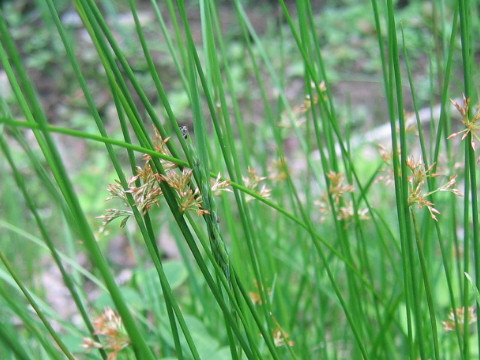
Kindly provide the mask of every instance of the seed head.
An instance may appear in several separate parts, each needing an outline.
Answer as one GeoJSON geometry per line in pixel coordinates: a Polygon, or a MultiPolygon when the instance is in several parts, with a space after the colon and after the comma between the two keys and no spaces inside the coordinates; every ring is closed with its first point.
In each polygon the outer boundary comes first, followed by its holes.
{"type": "Polygon", "coordinates": [[[184,168],[180,174],[174,170],[168,171],[166,175],[160,175],[161,179],[166,182],[176,192],[179,197],[180,207],[180,212],[184,213],[189,210],[195,210],[199,216],[210,213],[209,211],[202,208],[202,197],[198,188],[192,189],[191,185],[191,178],[193,173],[193,169],[184,168]]]}
{"type": "Polygon", "coordinates": [[[471,145],[473,150],[476,151],[476,141],[480,143],[480,124],[477,123],[480,119],[480,110],[478,105],[476,106],[474,115],[471,118],[469,114],[470,113],[471,99],[467,98],[463,94],[463,104],[461,105],[456,101],[452,99],[449,99],[456,108],[462,117],[461,122],[465,125],[465,129],[455,133],[453,133],[447,138],[450,139],[459,135],[462,135],[461,140],[464,140],[471,133],[471,145]]]}
{"type": "Polygon", "coordinates": [[[230,188],[231,184],[229,180],[225,180],[221,181],[221,176],[219,172],[218,175],[216,179],[215,180],[211,179],[211,186],[212,194],[216,196],[220,195],[222,191],[228,192],[232,192],[232,190],[228,188],[229,186],[230,188]]]}
{"type": "MultiPolygon", "coordinates": [[[[448,316],[449,320],[447,321],[442,321],[445,333],[446,332],[456,331],[456,324],[458,324],[460,332],[464,332],[465,311],[465,307],[460,307],[462,308],[457,308],[450,312],[448,316]]],[[[477,320],[477,316],[475,312],[475,307],[471,305],[468,309],[467,318],[468,324],[474,324],[477,320]]]]}
{"type": "Polygon", "coordinates": [[[121,317],[110,308],[108,306],[102,314],[93,321],[93,325],[95,330],[94,333],[100,337],[101,342],[97,342],[90,338],[84,338],[82,347],[88,350],[95,348],[101,348],[109,352],[108,360],[116,360],[119,352],[130,345],[130,340],[126,331],[123,326],[121,317]]]}
{"type": "MultiPolygon", "coordinates": [[[[347,221],[353,218],[355,215],[353,204],[350,200],[343,205],[345,206],[340,206],[338,209],[338,219],[341,220],[347,221]]],[[[358,219],[363,220],[368,220],[372,218],[368,215],[370,209],[366,208],[364,209],[358,209],[357,212],[358,219]]]]}
{"type": "Polygon", "coordinates": [[[458,196],[463,196],[455,187],[456,185],[456,175],[451,176],[447,182],[436,189],[431,191],[424,192],[424,185],[428,177],[439,177],[438,173],[432,173],[434,165],[433,164],[426,170],[422,159],[420,158],[417,162],[412,155],[407,161],[407,166],[410,170],[412,175],[408,176],[409,190],[409,195],[408,200],[409,206],[418,205],[418,208],[426,207],[428,210],[432,218],[437,221],[436,215],[441,213],[435,208],[435,204],[427,199],[429,197],[433,194],[439,192],[450,192],[458,196]]]}
{"type": "Polygon", "coordinates": [[[289,333],[285,332],[280,325],[277,319],[271,314],[272,319],[275,325],[275,327],[273,331],[273,336],[274,344],[276,347],[287,346],[287,345],[290,347],[295,345],[295,342],[291,340],[288,340],[290,337],[289,333]]]}
{"type": "Polygon", "coordinates": [[[326,175],[330,181],[329,188],[329,192],[337,204],[339,203],[341,198],[347,193],[355,191],[353,185],[349,184],[343,185],[344,177],[343,173],[338,173],[331,171],[326,175]]]}
{"type": "MultiPolygon", "coordinates": [[[[153,144],[155,151],[163,155],[171,156],[169,151],[167,145],[166,145],[171,138],[169,137],[163,139],[156,128],[154,128],[153,144]]],[[[160,159],[161,166],[167,171],[176,168],[178,165],[168,160],[160,159]]],[[[148,163],[151,159],[151,155],[145,155],[144,160],[148,163]]]]}
{"type": "MultiPolygon", "coordinates": [[[[261,196],[265,198],[270,197],[271,191],[264,183],[259,191],[258,190],[260,183],[267,179],[266,177],[262,177],[258,175],[254,169],[249,167],[248,170],[248,177],[242,177],[243,181],[245,185],[248,189],[257,193],[261,196]]],[[[249,202],[255,198],[249,195],[246,195],[246,201],[249,202]]]]}
{"type": "Polygon", "coordinates": [[[273,332],[273,336],[274,344],[276,347],[280,347],[284,346],[288,343],[289,346],[294,346],[295,342],[291,340],[288,340],[290,336],[289,333],[281,332],[283,331],[279,328],[275,328],[273,332]]]}
{"type": "MultiPolygon", "coordinates": [[[[265,291],[265,287],[263,285],[259,286],[256,280],[255,282],[255,286],[256,290],[251,292],[249,292],[249,296],[253,304],[257,304],[262,305],[262,298],[260,294],[260,291],[264,292],[265,291]]],[[[270,288],[268,288],[267,287],[266,292],[270,297],[272,292],[270,288]]]]}

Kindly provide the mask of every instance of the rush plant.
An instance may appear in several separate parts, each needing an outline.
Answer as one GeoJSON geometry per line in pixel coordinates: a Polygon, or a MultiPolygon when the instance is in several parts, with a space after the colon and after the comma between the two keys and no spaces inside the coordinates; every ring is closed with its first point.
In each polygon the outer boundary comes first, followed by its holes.
{"type": "Polygon", "coordinates": [[[480,353],[479,289],[480,285],[477,142],[479,137],[477,42],[478,0],[414,2],[406,7],[429,5],[429,32],[434,52],[423,57],[430,59],[431,103],[428,129],[422,124],[410,54],[422,59],[423,52],[408,42],[408,21],[398,23],[402,13],[391,0],[371,0],[362,36],[378,43],[377,54],[383,95],[375,101],[384,105],[390,128],[388,140],[380,144],[364,142],[365,133],[352,127],[356,108],[345,108],[336,100],[334,75],[328,65],[339,53],[326,51],[321,23],[312,2],[302,0],[265,6],[276,7],[275,36],[258,35],[246,3],[236,0],[227,3],[208,0],[125,1],[120,4],[130,16],[133,34],[121,30],[112,15],[113,2],[73,0],[71,8],[81,22],[82,41],[65,25],[56,0],[35,1],[42,14],[42,25],[52,30],[62,46],[54,50],[66,57],[53,77],[74,76],[75,97],[80,98],[90,130],[77,130],[72,122],[56,122],[42,102],[37,79],[26,66],[20,45],[13,39],[17,30],[0,11],[0,62],[13,94],[0,100],[0,148],[1,152],[0,255],[0,358],[5,359],[278,359],[477,359],[480,353]],[[107,207],[92,215],[87,209],[85,195],[72,164],[79,158],[68,140],[86,143],[96,159],[105,159],[110,184],[95,189],[94,199],[108,200],[107,207]],[[92,83],[101,84],[115,115],[108,119],[92,83]],[[87,48],[95,54],[95,79],[89,78],[92,69],[83,62],[81,52],[87,48]],[[299,77],[290,77],[294,57],[301,70],[301,89],[291,98],[299,77]],[[175,106],[173,91],[188,99],[187,110],[175,106]],[[114,244],[122,243],[122,261],[115,263],[114,244]],[[140,10],[146,6],[153,19],[147,26],[140,10]],[[407,95],[413,115],[407,120],[407,95]],[[222,19],[228,9],[230,28],[222,19]],[[433,103],[439,102],[439,116],[433,110],[433,103]],[[59,311],[67,303],[70,312],[59,311]],[[127,44],[138,44],[133,52],[127,44]]]}

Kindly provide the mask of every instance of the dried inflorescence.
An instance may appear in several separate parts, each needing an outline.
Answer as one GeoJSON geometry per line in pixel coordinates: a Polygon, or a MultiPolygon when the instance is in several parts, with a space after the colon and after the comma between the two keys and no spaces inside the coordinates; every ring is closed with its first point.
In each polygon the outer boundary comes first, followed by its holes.
{"type": "Polygon", "coordinates": [[[221,192],[232,192],[232,191],[229,187],[231,186],[231,182],[228,180],[223,180],[222,181],[221,176],[219,172],[215,180],[211,179],[211,190],[213,195],[216,196],[220,196],[221,192]]]}
{"type": "Polygon", "coordinates": [[[126,331],[123,326],[121,317],[110,308],[108,306],[101,315],[96,318],[93,322],[94,330],[95,328],[94,334],[100,337],[101,343],[90,338],[84,338],[82,347],[88,350],[97,348],[106,350],[109,354],[107,360],[116,360],[119,352],[130,345],[130,340],[126,331]]]}
{"type": "MultiPolygon", "coordinates": [[[[339,207],[337,214],[339,220],[343,220],[345,221],[350,219],[354,217],[355,215],[354,207],[353,206],[353,202],[349,201],[344,204],[344,205],[339,207]]],[[[369,215],[369,211],[368,207],[363,209],[358,209],[356,214],[357,214],[359,220],[368,220],[372,218],[369,215]]]]}
{"type": "Polygon", "coordinates": [[[354,191],[353,185],[349,184],[344,184],[344,173],[330,171],[326,176],[330,180],[329,189],[328,187],[329,192],[336,203],[339,203],[341,198],[347,193],[350,193],[354,191]]]}
{"type": "Polygon", "coordinates": [[[318,208],[320,216],[319,221],[322,223],[326,220],[327,216],[330,212],[329,200],[327,192],[323,192],[320,197],[320,200],[316,200],[314,203],[318,208]]]}
{"type": "MultiPolygon", "coordinates": [[[[447,182],[439,187],[431,191],[426,191],[425,186],[428,178],[440,177],[439,173],[433,173],[435,163],[426,168],[422,158],[416,159],[411,155],[406,161],[407,168],[411,171],[407,178],[409,186],[408,205],[411,206],[418,206],[418,208],[426,207],[434,220],[438,220],[436,216],[440,213],[435,207],[434,203],[428,199],[432,194],[439,192],[450,192],[458,196],[462,196],[459,190],[455,189],[457,176],[455,175],[450,176],[447,182]]],[[[382,181],[391,186],[394,182],[394,176],[392,166],[393,153],[382,146],[379,146],[380,150],[380,154],[383,161],[388,167],[387,169],[382,171],[382,175],[378,176],[376,181],[382,181]]],[[[400,172],[399,174],[400,178],[402,175],[400,172]]]]}
{"type": "Polygon", "coordinates": [[[123,218],[120,226],[123,228],[130,217],[133,216],[133,211],[129,209],[129,203],[127,199],[127,194],[131,194],[135,205],[141,214],[145,216],[154,205],[158,207],[160,196],[163,195],[160,185],[161,177],[153,171],[148,161],[143,168],[137,166],[137,175],[130,177],[127,182],[128,187],[126,190],[117,179],[115,184],[110,184],[107,190],[111,195],[105,199],[108,201],[116,198],[121,200],[126,209],[107,209],[105,214],[97,217],[103,221],[100,227],[100,232],[103,232],[109,223],[118,218],[123,218]],[[138,181],[140,184],[136,185],[138,181]]]}
{"type": "MultiPolygon", "coordinates": [[[[275,326],[275,328],[273,328],[272,335],[275,348],[276,347],[288,346],[290,347],[295,345],[295,342],[291,340],[287,340],[290,338],[290,334],[285,332],[282,328],[277,320],[273,315],[274,314],[270,313],[272,319],[275,326]]],[[[260,336],[264,336],[261,333],[260,336]]]]}
{"type": "MultiPolygon", "coordinates": [[[[355,213],[352,201],[345,201],[344,196],[349,193],[352,193],[355,189],[353,185],[344,183],[345,178],[343,173],[331,171],[326,175],[329,180],[328,192],[332,197],[334,205],[337,209],[337,219],[340,220],[347,221],[357,216],[359,220],[371,219],[368,214],[369,210],[367,208],[363,209],[358,209],[356,213],[355,213]]],[[[322,195],[320,200],[315,202],[319,209],[321,216],[320,220],[321,222],[325,221],[326,217],[330,210],[328,194],[325,191],[322,195]]]]}
{"type": "Polygon", "coordinates": [[[159,206],[159,197],[163,194],[159,184],[160,184],[160,179],[159,174],[155,173],[148,162],[146,162],[144,168],[137,167],[137,175],[130,178],[128,182],[129,189],[125,192],[132,194],[134,202],[141,214],[144,215],[151,209],[153,205],[159,206]],[[136,185],[137,180],[141,180],[141,185],[137,186],[136,185]]]}
{"type": "Polygon", "coordinates": [[[192,169],[184,168],[180,174],[174,170],[168,171],[166,175],[160,175],[161,179],[167,183],[177,194],[179,196],[180,208],[180,212],[184,213],[189,210],[195,210],[199,216],[210,213],[209,211],[202,208],[202,197],[198,188],[192,189],[191,184],[191,178],[193,173],[192,169]]]}
{"type": "Polygon", "coordinates": [[[480,124],[477,123],[480,119],[480,109],[479,105],[476,106],[474,115],[470,117],[469,112],[470,114],[471,98],[466,98],[463,94],[463,104],[461,105],[456,101],[452,99],[449,99],[456,108],[462,117],[461,122],[465,125],[465,129],[455,133],[453,133],[447,138],[450,139],[459,135],[462,135],[461,139],[464,140],[471,133],[471,146],[474,151],[476,150],[476,142],[474,141],[480,142],[480,124]]]}
{"type": "MultiPolygon", "coordinates": [[[[254,169],[249,167],[248,170],[248,177],[242,177],[245,187],[263,197],[266,198],[270,197],[271,191],[265,184],[262,184],[262,187],[258,190],[260,183],[266,180],[268,178],[259,176],[254,169]]],[[[255,198],[249,195],[245,196],[247,202],[251,201],[255,198]]]]}
{"type": "Polygon", "coordinates": [[[407,177],[409,185],[409,193],[408,202],[409,206],[417,205],[419,209],[426,206],[432,218],[437,221],[436,215],[440,213],[434,206],[434,203],[426,199],[437,192],[450,192],[458,196],[463,196],[455,187],[456,185],[456,175],[451,176],[448,182],[437,188],[435,190],[424,192],[424,185],[429,177],[436,177],[440,175],[432,172],[434,165],[432,164],[427,170],[421,158],[417,161],[412,156],[408,158],[406,165],[411,171],[411,175],[407,177]]]}
{"type": "MultiPolygon", "coordinates": [[[[153,144],[155,151],[159,153],[164,155],[171,156],[171,155],[168,149],[167,144],[170,139],[170,137],[163,139],[156,128],[154,128],[154,135],[153,144]]],[[[179,166],[178,165],[170,161],[164,159],[160,159],[160,162],[165,171],[177,168],[179,166]]],[[[149,155],[145,155],[144,160],[147,162],[152,159],[149,155]]]]}
{"type": "Polygon", "coordinates": [[[120,225],[121,228],[124,228],[127,222],[132,215],[133,217],[133,211],[129,210],[121,209],[116,209],[110,208],[112,209],[106,209],[104,214],[100,216],[96,217],[102,220],[102,222],[99,228],[99,232],[101,233],[105,232],[105,229],[108,224],[114,220],[118,218],[123,218],[120,225]]]}
{"type": "MultiPolygon", "coordinates": [[[[124,227],[129,218],[133,215],[128,199],[128,194],[131,194],[135,206],[144,217],[152,207],[159,206],[160,199],[163,194],[160,184],[165,181],[175,192],[178,196],[180,212],[184,213],[189,210],[194,211],[200,216],[209,213],[208,210],[202,208],[202,197],[198,188],[194,186],[192,179],[193,170],[185,167],[180,173],[175,163],[164,159],[160,159],[161,164],[166,172],[165,174],[158,174],[152,167],[151,163],[152,157],[146,154],[143,159],[145,160],[145,166],[136,168],[137,174],[129,178],[127,182],[127,188],[125,189],[118,180],[114,184],[110,184],[108,188],[110,195],[106,200],[110,200],[116,198],[121,200],[125,209],[107,209],[104,215],[97,217],[103,220],[99,232],[103,232],[107,224],[118,218],[122,218],[121,227],[124,227]]],[[[170,138],[162,139],[159,133],[155,129],[154,147],[157,152],[170,157],[170,154],[166,145],[170,138]]],[[[222,191],[231,191],[228,187],[232,184],[227,180],[221,180],[220,173],[216,180],[212,182],[211,186],[213,195],[217,195],[222,191]]]]}
{"type": "Polygon", "coordinates": [[[280,347],[285,346],[288,344],[288,346],[294,346],[295,342],[291,340],[288,340],[290,336],[289,333],[286,333],[282,331],[278,326],[273,332],[273,338],[274,344],[276,347],[280,347]]]}
{"type": "Polygon", "coordinates": [[[275,325],[275,327],[273,330],[273,337],[274,345],[277,347],[288,346],[290,347],[295,345],[295,342],[291,340],[287,340],[290,338],[290,334],[284,331],[280,325],[277,319],[271,314],[272,319],[275,325]]]}
{"type": "Polygon", "coordinates": [[[249,292],[249,296],[253,304],[263,305],[262,304],[262,298],[260,292],[266,292],[266,294],[270,297],[272,292],[270,288],[265,289],[265,286],[264,288],[263,283],[260,287],[255,279],[255,286],[256,290],[251,292],[249,292]]]}
{"type": "Polygon", "coordinates": [[[380,171],[381,175],[377,176],[376,181],[377,182],[383,182],[387,185],[393,185],[394,183],[394,175],[392,162],[393,156],[393,151],[389,150],[385,147],[381,145],[378,145],[379,149],[379,153],[381,157],[383,162],[387,165],[387,169],[380,169],[380,171]]]}
{"type": "MultiPolygon", "coordinates": [[[[460,307],[462,308],[457,308],[450,312],[448,316],[449,320],[447,321],[442,321],[443,327],[445,332],[449,332],[456,331],[457,327],[455,326],[458,324],[459,329],[462,334],[464,330],[465,312],[465,307],[460,307]]],[[[477,320],[477,316],[475,312],[475,306],[469,306],[467,316],[468,324],[474,324],[477,320]]]]}

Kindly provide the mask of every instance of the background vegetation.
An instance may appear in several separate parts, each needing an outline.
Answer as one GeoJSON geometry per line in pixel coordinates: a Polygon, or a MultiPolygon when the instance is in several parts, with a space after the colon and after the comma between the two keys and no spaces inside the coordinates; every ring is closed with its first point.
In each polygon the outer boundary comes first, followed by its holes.
{"type": "Polygon", "coordinates": [[[0,358],[7,359],[476,359],[479,355],[480,334],[478,314],[480,270],[477,190],[479,126],[478,91],[478,1],[307,1],[251,2],[245,1],[23,0],[2,2],[0,16],[0,236],[0,358]]]}

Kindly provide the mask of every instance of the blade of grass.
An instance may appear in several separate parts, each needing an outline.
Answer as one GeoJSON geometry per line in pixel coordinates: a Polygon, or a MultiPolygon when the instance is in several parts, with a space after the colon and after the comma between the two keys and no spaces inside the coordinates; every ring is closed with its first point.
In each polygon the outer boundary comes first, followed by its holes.
{"type": "MultiPolygon", "coordinates": [[[[153,359],[153,356],[137,326],[115,282],[108,265],[100,250],[89,224],[81,208],[58,151],[50,134],[45,128],[47,123],[35,94],[21,63],[19,55],[11,39],[3,19],[0,16],[0,33],[2,37],[2,41],[7,48],[24,87],[26,93],[34,109],[35,116],[35,120],[38,124],[41,132],[52,158],[49,162],[57,182],[61,188],[63,195],[67,201],[72,212],[77,221],[84,244],[94,260],[110,292],[120,314],[124,322],[126,330],[129,334],[133,347],[146,359],[153,359]]],[[[2,62],[5,66],[6,60],[2,55],[2,62]]],[[[10,77],[11,84],[15,80],[10,77]]]]}
{"type": "MultiPolygon", "coordinates": [[[[152,156],[156,158],[165,160],[183,166],[188,166],[188,162],[166,155],[162,154],[150,149],[140,146],[127,143],[121,140],[117,140],[112,138],[95,135],[80,131],[49,125],[45,128],[49,131],[87,139],[94,141],[107,143],[152,156]]],[[[276,210],[305,229],[309,229],[307,225],[294,215],[290,213],[280,206],[246,187],[231,181],[232,187],[236,188],[247,195],[251,196],[276,210]]],[[[326,239],[313,230],[315,241],[320,243],[328,248],[328,250],[332,253],[349,267],[370,291],[374,291],[370,284],[363,277],[356,267],[347,261],[326,239]]],[[[0,118],[0,122],[10,126],[31,128],[32,129],[40,129],[39,125],[34,123],[22,121],[16,121],[9,118],[0,118]]],[[[209,177],[216,178],[218,174],[211,173],[209,177]]],[[[219,180],[226,180],[224,177],[219,180]]]]}
{"type": "MultiPolygon", "coordinates": [[[[476,284],[478,289],[480,286],[480,238],[478,226],[479,219],[478,210],[478,201],[476,173],[476,163],[474,149],[470,145],[472,141],[472,132],[470,131],[465,139],[466,149],[465,168],[469,167],[471,198],[471,206],[473,227],[472,235],[474,258],[474,265],[476,284]]],[[[459,5],[460,23],[462,50],[463,71],[464,83],[464,96],[468,99],[474,98],[475,94],[472,82],[473,67],[472,60],[471,43],[473,35],[471,28],[471,6],[469,1],[460,0],[459,5]]],[[[480,319],[477,319],[477,344],[480,348],[480,319]]],[[[472,107],[468,106],[468,119],[472,119],[472,107]]],[[[465,310],[465,317],[464,321],[468,324],[468,312],[465,310]]],[[[466,192],[465,195],[465,204],[468,204],[469,200],[466,192]]],[[[467,309],[467,300],[465,297],[464,302],[465,309],[467,309]]],[[[468,287],[466,281],[464,287],[465,293],[468,287]]],[[[480,307],[477,303],[477,313],[480,309],[480,307]]],[[[470,271],[465,268],[465,272],[470,271]]],[[[466,342],[468,337],[465,335],[466,342]]],[[[466,238],[464,242],[469,241],[466,238]]]]}
{"type": "Polygon", "coordinates": [[[49,320],[43,313],[25,286],[9,263],[7,259],[2,251],[0,251],[0,259],[9,273],[28,301],[40,319],[55,342],[61,350],[66,357],[70,360],[74,360],[73,356],[52,326],[51,325],[49,320]]]}
{"type": "MultiPolygon", "coordinates": [[[[71,278],[64,267],[54,244],[48,233],[44,224],[36,209],[36,206],[28,192],[24,181],[17,168],[11,155],[7,144],[4,138],[0,134],[0,148],[8,162],[13,172],[13,175],[18,186],[22,193],[27,204],[27,206],[34,217],[42,237],[52,256],[56,265],[60,272],[63,280],[68,289],[79,312],[90,334],[94,340],[98,342],[99,340],[88,314],[83,301],[80,297],[71,278]]],[[[103,359],[106,359],[106,354],[103,349],[99,349],[101,355],[103,359]]]]}

